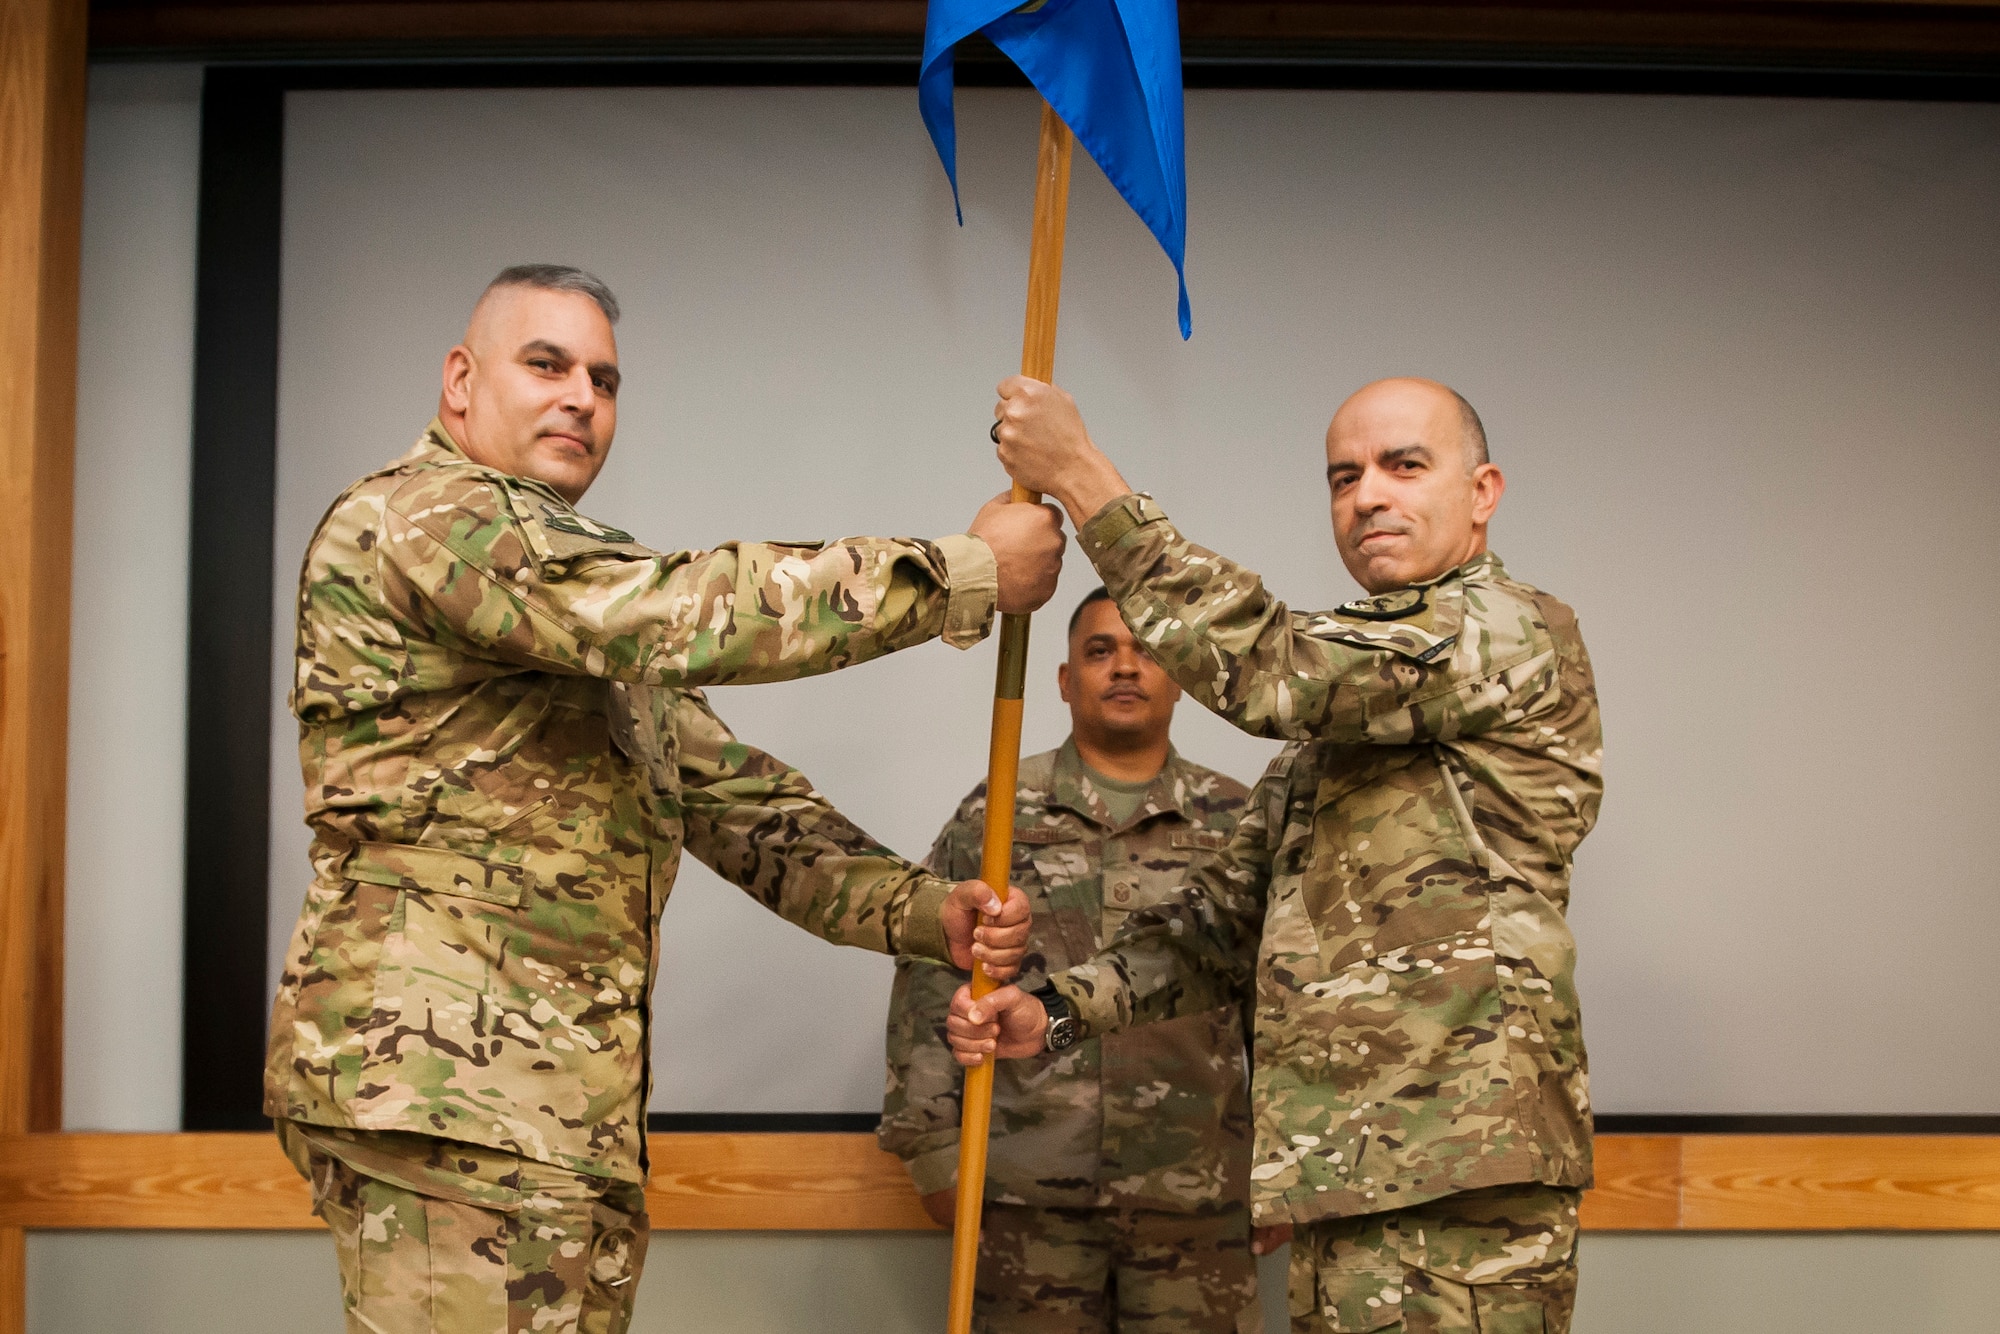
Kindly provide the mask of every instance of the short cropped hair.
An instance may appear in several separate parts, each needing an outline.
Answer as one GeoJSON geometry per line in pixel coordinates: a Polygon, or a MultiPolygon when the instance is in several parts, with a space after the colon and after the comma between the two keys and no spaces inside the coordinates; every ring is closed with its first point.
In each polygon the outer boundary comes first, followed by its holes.
{"type": "Polygon", "coordinates": [[[1469,401],[1455,390],[1449,390],[1457,403],[1460,413],[1462,437],[1469,471],[1489,462],[1490,458],[1487,437],[1480,417],[1469,401]]]}
{"type": "Polygon", "coordinates": [[[1100,585],[1085,596],[1076,607],[1069,620],[1066,637],[1073,637],[1085,610],[1094,603],[1111,601],[1111,597],[1106,587],[1100,585]]]}
{"type": "Polygon", "coordinates": [[[521,264],[505,268],[488,284],[481,296],[503,287],[528,287],[554,291],[574,292],[590,297],[614,326],[619,321],[621,311],[617,299],[607,284],[591,273],[572,266],[549,264],[521,264]]]}

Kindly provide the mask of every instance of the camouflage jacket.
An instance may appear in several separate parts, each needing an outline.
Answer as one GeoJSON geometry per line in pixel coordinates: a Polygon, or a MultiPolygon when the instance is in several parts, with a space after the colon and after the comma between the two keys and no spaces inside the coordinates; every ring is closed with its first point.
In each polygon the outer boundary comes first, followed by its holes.
{"type": "Polygon", "coordinates": [[[436,422],[407,457],[349,487],[319,524],[301,572],[293,710],[299,719],[314,878],[285,961],[272,1021],[265,1104],[268,1115],[320,1125],[418,1133],[490,1146],[579,1171],[642,1180],[655,924],[674,881],[682,845],[786,919],[837,943],[946,958],[937,912],[948,887],[845,822],[798,772],[734,739],[700,695],[703,684],[781,680],[846,666],[936,637],[965,646],[986,633],[997,594],[991,554],[978,539],[854,539],[826,545],[742,544],[666,556],[581,516],[547,487],[471,463],[436,422]]]}
{"type": "Polygon", "coordinates": [[[1567,909],[1571,857],[1599,810],[1601,737],[1591,668],[1572,611],[1556,599],[1508,577],[1498,557],[1484,554],[1428,583],[1319,614],[1293,613],[1273,599],[1255,574],[1185,540],[1148,497],[1128,495],[1093,517],[1078,536],[1136,634],[1191,695],[1248,732],[1291,740],[1260,781],[1229,845],[1170,899],[1132,918],[1106,951],[1055,979],[1091,1032],[1210,1007],[1255,978],[1253,1216],[1266,1223],[1365,1214],[1475,1188],[1523,1181],[1580,1187],[1590,1181],[1590,1114],[1567,909]]]}
{"type": "MultiPolygon", "coordinates": [[[[1246,992],[1205,1011],[1081,1042],[1066,1052],[1006,1063],[996,1072],[987,1181],[988,1199],[1039,1206],[1120,1206],[1185,1211],[1247,1199],[1250,1133],[1245,1061],[1246,992]]],[[[1029,894],[1035,924],[1021,982],[1038,987],[1048,973],[1089,959],[1134,911],[1160,901],[1221,848],[1242,809],[1246,791],[1240,783],[1172,754],[1130,820],[1116,828],[1070,741],[1059,749],[1023,760],[1016,800],[1012,882],[1029,894]]],[[[962,1074],[942,1038],[943,1018],[964,975],[932,963],[902,960],[892,994],[887,1045],[888,1085],[879,1137],[884,1148],[903,1156],[920,1193],[939,1191],[955,1183],[962,1074]]],[[[983,783],[962,803],[937,840],[927,864],[948,880],[977,877],[987,792],[983,783]]]]}

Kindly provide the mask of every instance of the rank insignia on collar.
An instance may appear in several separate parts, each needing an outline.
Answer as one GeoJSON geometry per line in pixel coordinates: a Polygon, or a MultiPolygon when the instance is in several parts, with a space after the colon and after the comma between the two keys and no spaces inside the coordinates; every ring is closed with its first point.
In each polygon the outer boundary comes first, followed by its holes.
{"type": "Polygon", "coordinates": [[[631,543],[635,541],[632,535],[622,530],[597,523],[571,511],[560,510],[551,505],[545,503],[542,507],[548,528],[572,535],[619,543],[631,543]]]}
{"type": "Polygon", "coordinates": [[[1385,621],[1401,619],[1422,610],[1427,605],[1423,588],[1407,588],[1375,596],[1351,601],[1337,608],[1335,614],[1373,621],[1385,621]]]}

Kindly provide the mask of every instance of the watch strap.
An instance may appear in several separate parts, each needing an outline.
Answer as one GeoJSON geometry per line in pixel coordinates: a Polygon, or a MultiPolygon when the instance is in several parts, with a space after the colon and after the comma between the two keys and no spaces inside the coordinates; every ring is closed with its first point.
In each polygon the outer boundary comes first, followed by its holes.
{"type": "Polygon", "coordinates": [[[1043,1004],[1047,1019],[1044,1040],[1044,1050],[1053,1052],[1066,1050],[1075,1044],[1077,1024],[1075,1012],[1067,999],[1048,981],[1029,992],[1043,1004]]]}
{"type": "Polygon", "coordinates": [[[1040,986],[1028,992],[1042,1003],[1052,1023],[1059,1018],[1074,1018],[1074,1012],[1067,999],[1054,986],[1052,981],[1045,980],[1040,986]]]}

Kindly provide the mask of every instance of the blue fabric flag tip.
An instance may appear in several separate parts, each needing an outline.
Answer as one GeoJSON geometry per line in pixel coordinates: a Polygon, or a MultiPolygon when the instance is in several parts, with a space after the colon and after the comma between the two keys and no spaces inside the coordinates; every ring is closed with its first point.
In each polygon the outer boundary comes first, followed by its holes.
{"type": "Polygon", "coordinates": [[[1017,0],[930,0],[919,88],[920,110],[958,201],[953,104],[953,52],[957,42],[980,31],[1015,62],[1161,244],[1179,274],[1179,329],[1184,340],[1192,331],[1185,277],[1186,196],[1183,95],[1176,0],[1051,0],[1023,5],[1017,0]]]}

